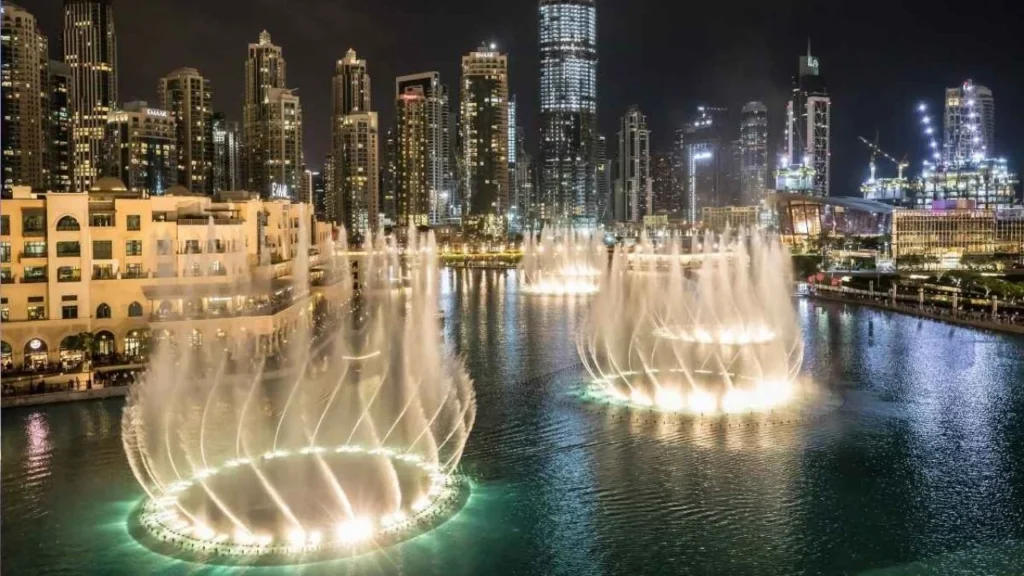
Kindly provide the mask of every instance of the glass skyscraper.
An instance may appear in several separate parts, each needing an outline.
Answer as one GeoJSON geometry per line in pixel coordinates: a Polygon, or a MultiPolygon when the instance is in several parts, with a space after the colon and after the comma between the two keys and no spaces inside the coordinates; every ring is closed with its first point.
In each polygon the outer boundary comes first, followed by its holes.
{"type": "Polygon", "coordinates": [[[597,39],[595,0],[541,0],[539,5],[540,47],[541,193],[542,204],[536,212],[542,219],[565,224],[594,225],[597,219],[597,59],[597,39]]]}

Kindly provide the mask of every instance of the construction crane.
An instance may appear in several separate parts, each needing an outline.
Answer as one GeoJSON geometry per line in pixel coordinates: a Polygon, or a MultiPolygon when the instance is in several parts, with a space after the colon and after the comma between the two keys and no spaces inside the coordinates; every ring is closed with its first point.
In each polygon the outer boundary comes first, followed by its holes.
{"type": "Polygon", "coordinates": [[[892,156],[879,148],[878,143],[878,136],[876,132],[875,143],[861,136],[857,137],[872,150],[870,163],[871,181],[875,180],[876,165],[875,160],[876,155],[880,155],[895,164],[898,170],[898,179],[903,179],[903,170],[909,166],[906,155],[902,160],[898,161],[892,156]]]}

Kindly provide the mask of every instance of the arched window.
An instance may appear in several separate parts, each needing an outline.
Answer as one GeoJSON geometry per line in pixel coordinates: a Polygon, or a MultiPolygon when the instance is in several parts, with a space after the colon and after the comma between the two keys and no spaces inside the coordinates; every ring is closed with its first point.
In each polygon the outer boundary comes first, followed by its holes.
{"type": "Polygon", "coordinates": [[[6,370],[7,364],[12,363],[13,359],[13,352],[12,348],[8,342],[4,341],[0,341],[0,362],[6,370]]]}
{"type": "Polygon", "coordinates": [[[107,357],[112,355],[116,352],[115,345],[115,337],[110,331],[102,331],[96,334],[96,356],[107,357]]]}
{"type": "Polygon", "coordinates": [[[56,225],[56,231],[79,231],[80,227],[79,222],[72,216],[68,215],[59,219],[56,225]]]}
{"type": "Polygon", "coordinates": [[[96,319],[107,319],[111,318],[111,307],[105,303],[101,303],[96,310],[96,319]]]}
{"type": "Polygon", "coordinates": [[[143,309],[141,304],[137,302],[132,302],[128,308],[128,317],[141,317],[143,314],[143,309]]]}

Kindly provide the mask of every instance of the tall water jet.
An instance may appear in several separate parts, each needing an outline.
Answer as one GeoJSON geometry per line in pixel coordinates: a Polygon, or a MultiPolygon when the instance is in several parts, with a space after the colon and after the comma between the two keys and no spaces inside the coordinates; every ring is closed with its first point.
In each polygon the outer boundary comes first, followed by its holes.
{"type": "Polygon", "coordinates": [[[672,239],[658,250],[643,240],[632,254],[619,247],[613,257],[606,285],[594,302],[588,327],[579,339],[579,355],[593,378],[592,392],[609,400],[641,407],[700,414],[739,413],[772,410],[806,397],[797,378],[804,348],[792,301],[791,265],[788,253],[777,241],[758,234],[726,235],[708,235],[694,239],[695,254],[683,254],[680,239],[672,239]],[[700,268],[687,268],[683,263],[699,263],[700,268]]]}
{"type": "Polygon", "coordinates": [[[538,239],[531,233],[524,238],[522,258],[519,269],[523,292],[537,294],[593,294],[599,290],[600,278],[607,265],[608,253],[599,235],[589,231],[544,228],[538,239]]]}
{"type": "Polygon", "coordinates": [[[131,523],[141,542],[159,551],[212,563],[233,563],[246,556],[254,563],[293,563],[354,554],[409,538],[445,520],[465,502],[469,483],[455,472],[475,419],[476,403],[471,381],[460,359],[445,351],[436,328],[438,293],[437,250],[434,238],[412,232],[404,254],[389,239],[367,235],[367,254],[357,265],[338,253],[321,254],[324,274],[318,276],[316,294],[335,300],[314,321],[308,276],[308,242],[298,241],[291,278],[295,317],[279,346],[280,360],[272,363],[262,356],[238,363],[217,347],[200,356],[190,347],[162,346],[155,351],[148,372],[130,390],[122,422],[124,446],[132,471],[148,496],[131,523]],[[390,280],[397,275],[406,279],[404,289],[395,290],[390,280]]]}

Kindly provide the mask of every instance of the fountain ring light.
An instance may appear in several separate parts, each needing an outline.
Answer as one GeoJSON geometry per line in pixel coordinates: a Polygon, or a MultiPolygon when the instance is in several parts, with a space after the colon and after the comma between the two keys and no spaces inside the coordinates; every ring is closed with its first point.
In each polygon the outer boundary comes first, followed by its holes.
{"type": "Polygon", "coordinates": [[[395,544],[422,534],[441,524],[459,511],[468,499],[470,488],[469,481],[463,476],[447,473],[421,455],[384,448],[368,448],[351,444],[333,447],[309,446],[297,451],[280,450],[252,458],[231,459],[217,467],[199,470],[192,476],[168,485],[162,495],[145,499],[131,519],[132,531],[141,542],[157,552],[172,556],[195,556],[204,562],[214,564],[250,563],[260,565],[284,565],[350,557],[395,544]],[[239,528],[230,533],[219,531],[203,522],[190,520],[192,514],[179,502],[189,494],[206,490],[206,484],[247,469],[263,470],[272,461],[324,458],[332,457],[375,456],[387,458],[395,465],[408,467],[429,480],[429,487],[425,494],[406,507],[376,518],[357,516],[329,526],[313,526],[292,529],[275,537],[270,531],[257,528],[239,528]]]}

